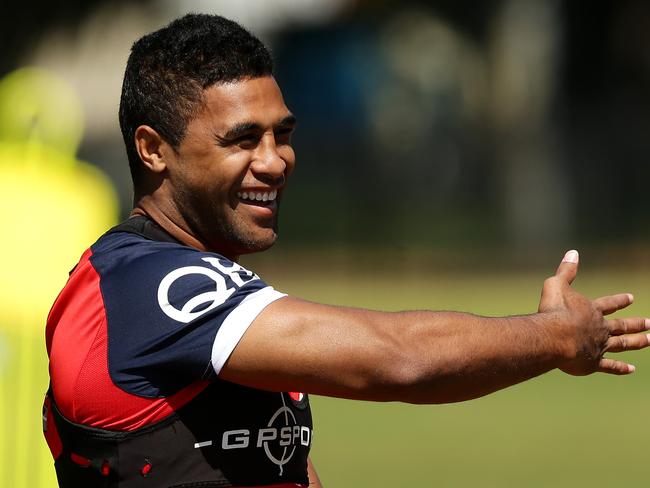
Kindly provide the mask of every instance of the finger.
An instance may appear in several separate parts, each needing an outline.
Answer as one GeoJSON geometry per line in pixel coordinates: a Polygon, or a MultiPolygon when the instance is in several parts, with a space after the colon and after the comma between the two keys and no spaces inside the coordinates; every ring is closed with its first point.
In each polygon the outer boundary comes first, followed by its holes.
{"type": "Polygon", "coordinates": [[[604,358],[600,360],[600,362],[597,371],[608,374],[621,375],[631,374],[635,371],[635,367],[632,365],[621,361],[613,360],[608,358],[604,358]]]}
{"type": "Polygon", "coordinates": [[[644,334],[640,334],[638,335],[622,335],[609,338],[606,344],[605,351],[608,352],[619,352],[643,349],[650,345],[650,335],[644,334]]]}
{"type": "Polygon", "coordinates": [[[634,301],[633,295],[629,293],[625,293],[621,294],[613,295],[598,298],[593,301],[594,306],[604,314],[602,315],[607,315],[627,307],[634,301]]]}
{"type": "Polygon", "coordinates": [[[555,276],[564,280],[569,284],[573,282],[577,274],[579,258],[578,250],[571,250],[566,253],[556,271],[555,276]]]}
{"type": "Polygon", "coordinates": [[[644,318],[626,318],[624,319],[611,319],[607,321],[607,323],[610,329],[610,334],[613,335],[630,334],[642,332],[646,330],[650,330],[650,319],[644,318]]]}

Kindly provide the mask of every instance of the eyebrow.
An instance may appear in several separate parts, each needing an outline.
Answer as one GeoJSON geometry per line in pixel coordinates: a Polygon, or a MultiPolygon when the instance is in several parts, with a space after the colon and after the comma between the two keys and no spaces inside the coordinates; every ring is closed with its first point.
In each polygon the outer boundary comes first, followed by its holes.
{"type": "MultiPolygon", "coordinates": [[[[215,135],[219,141],[227,141],[236,139],[252,131],[258,131],[262,129],[262,127],[259,123],[253,122],[239,122],[232,127],[222,136],[215,135]]],[[[276,123],[273,127],[292,127],[296,125],[297,121],[296,117],[292,114],[283,118],[276,123]]]]}
{"type": "Polygon", "coordinates": [[[290,114],[279,121],[276,125],[278,127],[285,127],[289,126],[292,127],[296,125],[297,121],[296,117],[292,114],[290,114]]]}

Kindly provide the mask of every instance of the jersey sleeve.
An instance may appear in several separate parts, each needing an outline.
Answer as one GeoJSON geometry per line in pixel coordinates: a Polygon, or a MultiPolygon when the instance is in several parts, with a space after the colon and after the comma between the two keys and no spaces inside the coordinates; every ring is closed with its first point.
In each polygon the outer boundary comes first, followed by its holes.
{"type": "Polygon", "coordinates": [[[199,379],[210,379],[217,375],[249,326],[266,306],[285,295],[263,282],[256,274],[219,255],[201,252],[185,247],[160,244],[161,249],[142,256],[130,256],[121,260],[119,256],[112,256],[113,265],[102,263],[107,269],[100,273],[100,284],[105,304],[108,338],[108,353],[109,373],[114,383],[123,390],[145,397],[169,396],[199,379]]]}

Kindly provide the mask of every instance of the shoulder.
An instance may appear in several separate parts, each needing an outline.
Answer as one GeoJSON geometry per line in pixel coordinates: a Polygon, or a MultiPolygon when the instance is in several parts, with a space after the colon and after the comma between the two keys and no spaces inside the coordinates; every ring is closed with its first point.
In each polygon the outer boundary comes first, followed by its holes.
{"type": "Polygon", "coordinates": [[[218,254],[201,251],[178,243],[153,241],[139,235],[127,232],[114,232],[104,235],[92,248],[91,262],[98,272],[105,294],[122,296],[128,291],[129,296],[137,296],[147,303],[157,304],[166,315],[176,321],[186,323],[205,312],[204,306],[209,303],[212,307],[267,287],[257,274],[218,254]]]}
{"type": "Polygon", "coordinates": [[[260,279],[257,275],[238,264],[216,253],[201,251],[178,243],[154,241],[133,233],[125,232],[111,232],[103,236],[91,247],[90,260],[99,272],[118,272],[123,269],[134,275],[138,272],[145,272],[145,275],[164,276],[171,272],[176,276],[197,274],[218,279],[227,279],[236,285],[241,286],[248,282],[260,279]]]}

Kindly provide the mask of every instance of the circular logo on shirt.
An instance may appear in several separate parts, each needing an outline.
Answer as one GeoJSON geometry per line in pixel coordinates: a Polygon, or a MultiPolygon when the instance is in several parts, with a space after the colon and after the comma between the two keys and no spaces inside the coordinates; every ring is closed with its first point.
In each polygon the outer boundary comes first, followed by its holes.
{"type": "MultiPolygon", "coordinates": [[[[260,429],[260,433],[265,431],[269,437],[264,436],[261,443],[268,459],[280,468],[280,477],[283,473],[283,466],[291,460],[298,445],[309,446],[311,442],[311,431],[308,427],[302,426],[298,423],[293,412],[285,403],[283,393],[282,396],[283,405],[271,416],[266,429],[260,429]]],[[[306,402],[306,395],[300,393],[292,392],[288,394],[293,403],[300,402],[306,402]]],[[[261,435],[258,439],[262,439],[261,435]]]]}
{"type": "Polygon", "coordinates": [[[294,426],[298,437],[300,430],[294,414],[288,407],[284,406],[275,412],[269,421],[268,426],[270,432],[275,434],[276,432],[280,435],[272,439],[263,442],[264,450],[269,460],[275,464],[280,468],[280,475],[283,475],[283,466],[291,460],[296,448],[295,442],[293,438],[294,434],[294,426]]]}
{"type": "Polygon", "coordinates": [[[188,266],[173,270],[163,278],[158,288],[157,296],[159,305],[162,311],[168,316],[174,320],[184,323],[188,323],[211,310],[224,303],[234,292],[236,288],[228,288],[224,276],[215,270],[202,266],[188,266]],[[173,284],[178,280],[189,275],[202,275],[208,278],[214,282],[214,287],[212,290],[200,293],[190,299],[179,309],[170,303],[169,292],[173,284]]]}

